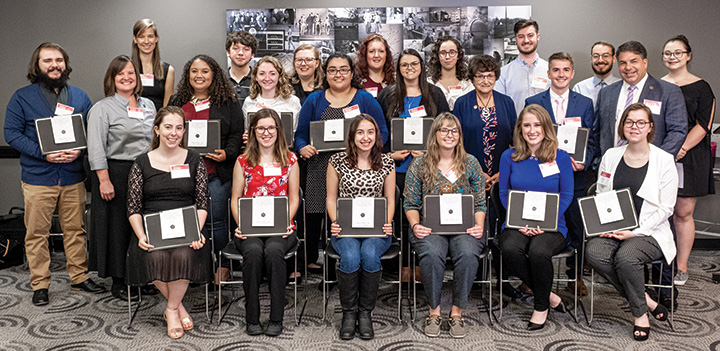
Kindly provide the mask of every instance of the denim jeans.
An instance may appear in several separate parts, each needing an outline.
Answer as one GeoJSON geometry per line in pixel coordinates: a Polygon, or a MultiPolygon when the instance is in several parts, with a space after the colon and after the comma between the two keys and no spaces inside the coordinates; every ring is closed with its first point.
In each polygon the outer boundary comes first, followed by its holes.
{"type": "MultiPolygon", "coordinates": [[[[228,200],[230,196],[232,187],[232,182],[230,181],[223,183],[217,176],[211,175],[208,182],[209,194],[212,201],[212,220],[213,226],[212,237],[214,241],[214,251],[216,254],[229,243],[228,235],[228,200]]],[[[204,227],[206,233],[210,233],[210,221],[209,218],[204,227]]]]}
{"type": "Polygon", "coordinates": [[[344,273],[353,273],[361,268],[368,272],[378,272],[381,268],[381,256],[389,249],[392,240],[391,236],[383,238],[338,238],[334,236],[331,239],[333,247],[340,257],[339,270],[344,273]]]}
{"type": "Polygon", "coordinates": [[[453,286],[453,305],[463,309],[467,308],[468,298],[479,264],[479,257],[486,243],[486,237],[477,239],[468,234],[452,235],[446,235],[430,234],[421,240],[411,233],[409,239],[416,251],[419,261],[425,293],[431,309],[436,309],[440,304],[446,261],[449,253],[454,265],[453,286]]]}

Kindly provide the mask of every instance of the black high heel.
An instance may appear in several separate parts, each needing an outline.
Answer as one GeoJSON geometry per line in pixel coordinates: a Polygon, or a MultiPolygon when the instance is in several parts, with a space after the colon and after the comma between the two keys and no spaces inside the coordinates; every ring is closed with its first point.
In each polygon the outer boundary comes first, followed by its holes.
{"type": "Polygon", "coordinates": [[[646,341],[649,337],[650,331],[650,327],[642,327],[635,325],[634,324],[633,332],[633,336],[634,340],[639,341],[646,341]],[[644,335],[641,333],[645,333],[644,335]]]}
{"type": "Polygon", "coordinates": [[[546,322],[541,323],[543,324],[537,324],[530,321],[528,323],[527,330],[532,331],[543,329],[546,323],[546,322]]]}
{"type": "Polygon", "coordinates": [[[668,312],[667,308],[663,305],[659,303],[658,303],[656,307],[653,311],[650,312],[656,320],[661,321],[666,321],[668,317],[668,312]],[[658,317],[658,316],[662,314],[662,316],[658,317]]]}
{"type": "Polygon", "coordinates": [[[555,311],[561,313],[567,313],[567,309],[565,304],[564,301],[560,300],[562,301],[556,306],[554,307],[550,307],[555,311]]]}

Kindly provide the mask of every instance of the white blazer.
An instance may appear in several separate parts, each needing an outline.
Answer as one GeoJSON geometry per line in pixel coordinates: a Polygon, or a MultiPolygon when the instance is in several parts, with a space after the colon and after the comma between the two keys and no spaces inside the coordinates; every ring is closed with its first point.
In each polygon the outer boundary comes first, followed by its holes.
{"type": "MultiPolygon", "coordinates": [[[[678,184],[678,175],[673,156],[650,143],[649,162],[646,176],[637,194],[644,200],[638,220],[640,226],[632,231],[635,235],[652,236],[658,243],[668,264],[675,258],[676,250],[672,232],[668,220],[673,214],[677,196],[678,184]]],[[[619,147],[608,149],[603,156],[598,173],[597,192],[611,191],[616,169],[628,145],[619,147]]]]}

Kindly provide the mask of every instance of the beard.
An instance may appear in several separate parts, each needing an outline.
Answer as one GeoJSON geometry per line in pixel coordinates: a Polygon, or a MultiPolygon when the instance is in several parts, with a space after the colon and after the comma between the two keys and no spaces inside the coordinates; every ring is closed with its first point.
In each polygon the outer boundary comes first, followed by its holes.
{"type": "Polygon", "coordinates": [[[597,69],[595,65],[591,65],[591,67],[594,73],[599,76],[602,76],[608,73],[612,70],[613,66],[611,62],[610,64],[606,65],[604,69],[597,69]]]}
{"type": "Polygon", "coordinates": [[[47,73],[41,72],[38,73],[38,82],[42,85],[52,90],[57,89],[62,89],[66,84],[69,78],[69,74],[68,70],[63,70],[59,78],[50,78],[47,73]]]}
{"type": "Polygon", "coordinates": [[[530,50],[523,50],[521,46],[519,45],[517,45],[518,50],[521,54],[525,55],[529,55],[535,52],[537,48],[537,44],[534,45],[533,44],[530,50]]]}

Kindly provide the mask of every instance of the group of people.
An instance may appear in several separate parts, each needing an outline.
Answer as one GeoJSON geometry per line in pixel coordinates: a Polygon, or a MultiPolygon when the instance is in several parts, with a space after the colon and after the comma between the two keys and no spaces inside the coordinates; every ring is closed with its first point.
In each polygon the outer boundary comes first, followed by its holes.
{"type": "MultiPolygon", "coordinates": [[[[449,36],[437,39],[427,64],[413,48],[400,52],[395,63],[388,42],[376,33],[363,40],[356,60],[343,53],[334,53],[321,63],[319,49],[305,43],[295,50],[290,75],[276,58],[265,56],[251,66],[257,47],[257,38],[242,30],[227,35],[226,52],[232,66],[225,72],[212,57],[198,54],[185,63],[179,83],[174,87],[174,68],[160,59],[157,25],[146,19],[135,23],[131,56],[119,55],[111,61],[104,79],[105,98],[93,104],[83,91],[66,83],[71,70],[67,52],[56,43],[42,43],[32,55],[28,76],[32,84],[17,91],[8,104],[5,122],[5,139],[20,152],[27,227],[26,246],[35,306],[49,303],[49,280],[47,238],[53,211],[58,207],[72,288],[98,294],[106,289],[87,277],[88,268],[112,279],[112,296],[129,299],[127,285],[143,287],[143,293],[161,292],[167,299],[165,315],[169,337],[178,339],[194,322],[181,302],[189,284],[229,279],[229,267],[214,267],[211,257],[231,241],[242,252],[247,334],[277,336],[283,332],[284,288],[287,278],[298,276],[300,270],[286,264],[284,257],[302,234],[307,248],[306,266],[318,271],[318,250],[326,217],[330,240],[339,257],[337,278],[343,314],[339,338],[374,338],[372,318],[381,276],[381,256],[390,248],[392,235],[405,235],[417,255],[429,310],[424,326],[425,335],[439,337],[443,318],[440,305],[446,257],[452,258],[454,270],[452,305],[448,318],[451,336],[462,339],[467,332],[463,314],[488,234],[496,235],[509,272],[524,281],[519,290],[507,283],[502,292],[512,298],[534,293],[534,309],[527,328],[534,331],[544,326],[550,310],[565,312],[565,302],[551,290],[553,274],[552,256],[571,245],[579,250],[578,266],[569,263],[568,276],[582,277],[585,260],[628,300],[635,322],[633,338],[644,341],[649,335],[648,311],[659,320],[667,319],[669,293],[651,296],[644,290],[644,264],[662,259],[677,266],[676,285],[684,284],[694,235],[692,215],[697,197],[713,193],[709,132],[713,120],[714,96],[708,84],[687,71],[692,54],[688,39],[681,35],[666,41],[662,57],[670,73],[658,81],[647,73],[647,49],[634,40],[617,47],[602,41],[591,46],[593,76],[569,88],[574,75],[574,60],[568,53],[555,53],[546,61],[537,55],[538,23],[523,19],[513,27],[520,56],[502,69],[493,57],[479,54],[467,61],[461,42],[449,36]],[[577,201],[596,182],[598,192],[630,187],[638,218],[639,228],[604,234],[589,240],[583,257],[584,230],[577,201]],[[228,211],[238,223],[237,200],[247,196],[288,196],[290,219],[298,212],[302,187],[304,191],[306,233],[297,233],[293,220],[282,237],[247,237],[237,228],[228,228],[228,211]],[[187,247],[150,251],[141,215],[195,204],[204,236],[187,247]],[[383,238],[340,238],[336,199],[375,196],[394,200],[398,189],[402,195],[401,209],[389,200],[383,238]],[[558,230],[507,227],[499,214],[507,212],[509,190],[559,193],[558,230]],[[65,111],[82,115],[87,124],[87,150],[40,154],[34,119],[58,115],[65,111]],[[438,229],[423,225],[424,196],[457,193],[474,197],[474,222],[460,235],[433,235],[438,229]],[[391,119],[418,117],[418,111],[433,119],[425,151],[390,150],[391,119]],[[344,152],[320,152],[310,139],[310,122],[352,118],[344,152]],[[185,145],[186,120],[214,120],[220,123],[220,148],[202,156],[185,145]],[[572,124],[590,130],[585,162],[580,163],[560,148],[553,124],[572,124]],[[89,252],[85,251],[82,218],[85,206],[85,154],[91,171],[91,208],[89,252]],[[260,323],[259,287],[266,273],[270,292],[270,321],[265,328],[260,323]],[[281,113],[292,113],[293,141],[285,138],[281,113]],[[486,201],[492,186],[498,187],[501,208],[495,208],[486,201]],[[392,218],[406,222],[407,233],[393,233],[392,218]],[[617,61],[620,79],[610,72],[617,61]],[[185,166],[190,172],[175,172],[176,166],[185,166]],[[673,239],[671,218],[678,238],[673,239]]],[[[586,289],[580,277],[573,289],[586,289]]],[[[400,267],[405,276],[416,267],[400,267]]]]}

